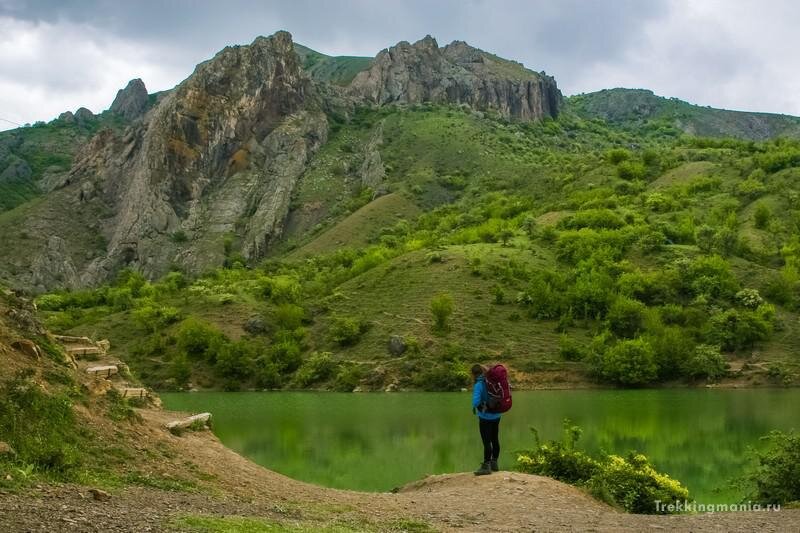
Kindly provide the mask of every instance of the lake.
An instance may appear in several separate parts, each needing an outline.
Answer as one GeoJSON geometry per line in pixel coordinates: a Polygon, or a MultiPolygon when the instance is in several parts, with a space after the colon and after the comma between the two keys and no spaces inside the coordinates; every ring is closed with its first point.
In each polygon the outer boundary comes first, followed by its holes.
{"type": "MultiPolygon", "coordinates": [[[[483,458],[476,418],[470,413],[470,393],[366,393],[362,394],[309,392],[202,392],[161,394],[166,409],[213,413],[213,430],[223,443],[259,464],[293,478],[331,487],[384,492],[430,474],[474,470],[483,458]]],[[[621,454],[634,449],[645,453],[658,469],[683,482],[700,503],[734,503],[740,496],[726,484],[728,480],[740,474],[747,461],[747,447],[759,445],[759,437],[774,429],[800,428],[800,389],[663,389],[659,390],[576,390],[515,392],[513,409],[503,417],[500,427],[502,451],[500,465],[504,470],[514,468],[514,451],[533,446],[530,427],[536,427],[543,439],[559,438],[564,417],[583,428],[580,445],[590,452],[600,450],[621,454]]]]}

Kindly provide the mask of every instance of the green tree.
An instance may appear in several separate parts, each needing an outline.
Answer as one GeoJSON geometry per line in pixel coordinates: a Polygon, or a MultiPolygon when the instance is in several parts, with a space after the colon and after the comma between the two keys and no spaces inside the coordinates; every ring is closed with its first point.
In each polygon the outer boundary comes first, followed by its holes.
{"type": "Polygon", "coordinates": [[[435,328],[438,330],[443,331],[448,329],[448,322],[451,315],[452,315],[454,306],[452,297],[447,293],[440,293],[432,298],[430,304],[431,312],[433,316],[435,328]]]}

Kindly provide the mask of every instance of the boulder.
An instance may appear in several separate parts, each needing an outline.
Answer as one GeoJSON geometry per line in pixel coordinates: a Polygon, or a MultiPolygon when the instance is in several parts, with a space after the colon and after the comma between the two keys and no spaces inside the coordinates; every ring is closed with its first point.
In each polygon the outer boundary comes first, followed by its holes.
{"type": "Polygon", "coordinates": [[[106,502],[111,499],[111,495],[107,492],[100,489],[93,488],[88,490],[92,496],[93,500],[101,502],[106,502]]]}
{"type": "Polygon", "coordinates": [[[17,455],[15,451],[10,445],[5,442],[0,441],[0,456],[12,456],[17,455]]]}
{"type": "Polygon", "coordinates": [[[391,355],[398,357],[404,354],[407,349],[407,345],[404,338],[398,335],[394,335],[390,337],[388,344],[388,349],[391,355]]]}
{"type": "Polygon", "coordinates": [[[41,349],[33,342],[29,340],[25,339],[19,339],[12,342],[11,346],[31,358],[38,360],[41,358],[41,349]]]}
{"type": "Polygon", "coordinates": [[[246,332],[255,335],[263,334],[267,331],[267,327],[266,323],[262,317],[258,316],[253,316],[248,319],[243,328],[246,332]]]}

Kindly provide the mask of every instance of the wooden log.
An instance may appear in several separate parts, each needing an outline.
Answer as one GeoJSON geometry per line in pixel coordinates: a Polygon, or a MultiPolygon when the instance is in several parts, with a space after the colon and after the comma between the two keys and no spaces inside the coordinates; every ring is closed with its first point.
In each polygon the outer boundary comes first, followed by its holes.
{"type": "Polygon", "coordinates": [[[189,427],[197,422],[202,422],[203,424],[207,424],[211,417],[211,413],[206,412],[191,416],[181,420],[175,421],[170,422],[166,424],[167,429],[171,430],[176,429],[184,429],[189,427]]]}
{"type": "Polygon", "coordinates": [[[99,348],[94,346],[72,346],[65,349],[70,354],[74,356],[100,355],[104,352],[99,348]]]}
{"type": "Polygon", "coordinates": [[[63,343],[72,344],[76,344],[80,343],[87,344],[92,344],[91,338],[85,337],[68,336],[60,335],[52,335],[56,340],[63,343]]]}
{"type": "Polygon", "coordinates": [[[99,366],[87,368],[86,373],[92,374],[96,377],[109,377],[113,375],[118,373],[119,369],[116,365],[106,365],[104,366],[99,366]]]}
{"type": "Polygon", "coordinates": [[[122,398],[146,398],[149,394],[147,389],[143,388],[124,388],[122,391],[122,398]]]}

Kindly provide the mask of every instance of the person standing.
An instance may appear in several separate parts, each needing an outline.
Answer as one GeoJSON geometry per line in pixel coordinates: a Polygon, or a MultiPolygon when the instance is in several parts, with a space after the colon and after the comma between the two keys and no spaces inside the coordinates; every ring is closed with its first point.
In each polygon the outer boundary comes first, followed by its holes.
{"type": "Polygon", "coordinates": [[[498,459],[500,451],[499,434],[500,413],[487,412],[488,393],[485,375],[487,370],[482,366],[476,363],[471,370],[473,380],[472,409],[478,418],[480,434],[483,446],[483,461],[479,469],[474,472],[475,475],[487,475],[499,470],[498,459]]]}

